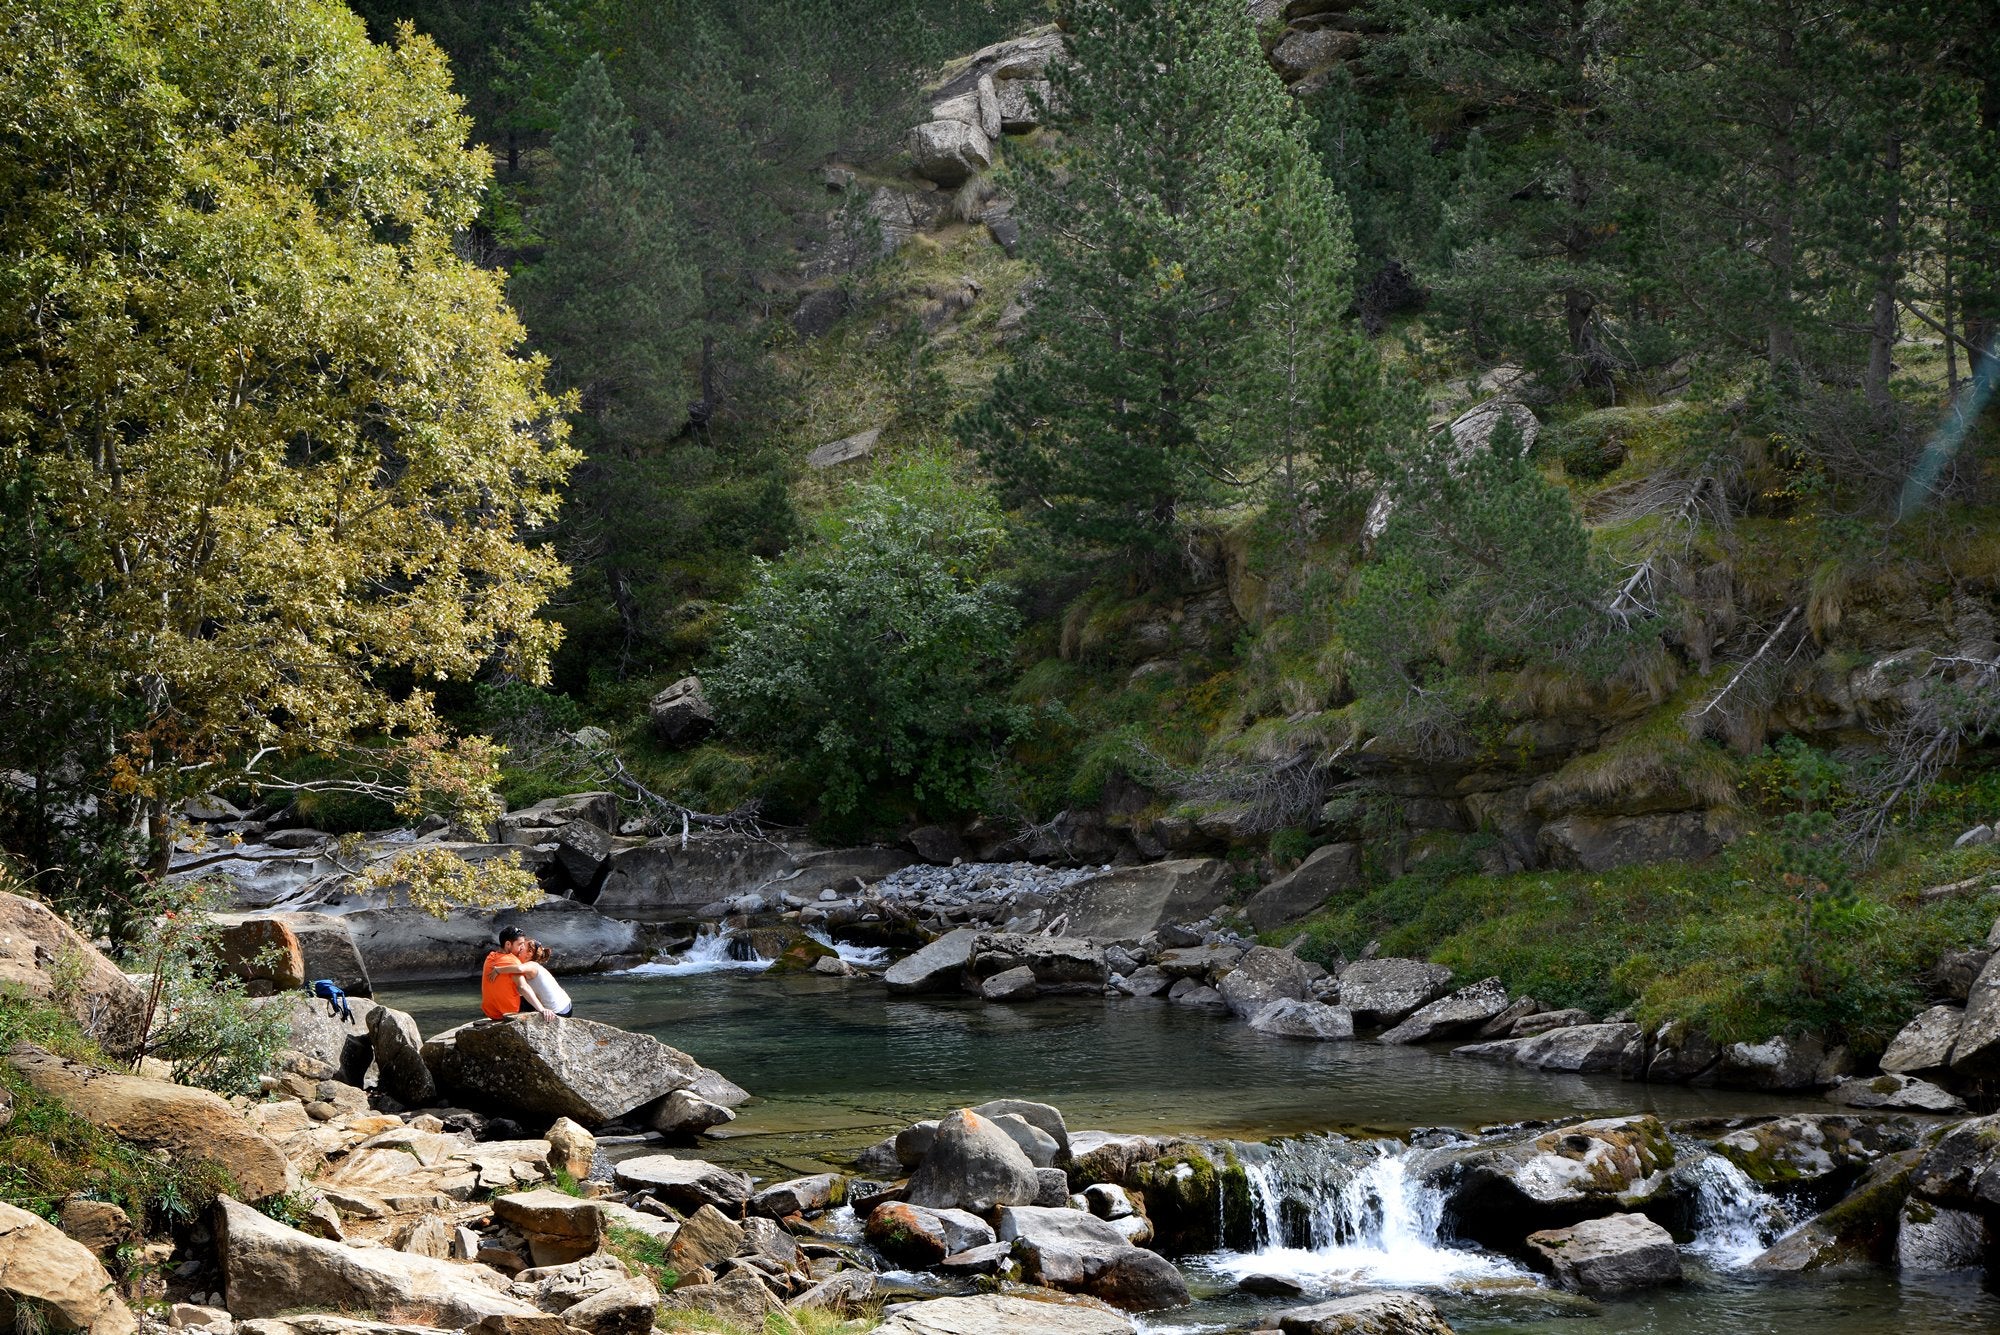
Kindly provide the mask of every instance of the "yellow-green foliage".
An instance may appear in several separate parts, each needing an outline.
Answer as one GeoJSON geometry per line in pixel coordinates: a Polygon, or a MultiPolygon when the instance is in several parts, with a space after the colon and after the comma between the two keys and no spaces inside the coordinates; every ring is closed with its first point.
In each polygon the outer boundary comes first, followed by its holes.
{"type": "Polygon", "coordinates": [[[1545,781],[1541,800],[1551,809],[1632,809],[1635,802],[1652,795],[1675,797],[1670,807],[1729,807],[1737,804],[1738,764],[1717,742],[1692,737],[1684,720],[1687,708],[1704,693],[1696,688],[1675,695],[1660,708],[1620,732],[1600,748],[1574,758],[1545,781]]]}

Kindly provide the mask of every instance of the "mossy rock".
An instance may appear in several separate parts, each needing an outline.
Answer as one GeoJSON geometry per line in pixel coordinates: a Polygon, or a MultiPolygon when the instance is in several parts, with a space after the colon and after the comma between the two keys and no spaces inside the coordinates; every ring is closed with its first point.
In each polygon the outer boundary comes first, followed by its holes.
{"type": "Polygon", "coordinates": [[[748,935],[760,957],[774,960],[770,971],[779,974],[809,972],[819,959],[838,956],[835,949],[802,932],[779,929],[756,929],[748,935]]]}
{"type": "Polygon", "coordinates": [[[1148,1215],[1155,1228],[1155,1248],[1167,1254],[1182,1255],[1211,1251],[1223,1246],[1246,1250],[1251,1242],[1251,1214],[1248,1178],[1234,1152],[1222,1147],[1219,1151],[1187,1150],[1136,1166],[1130,1184],[1144,1194],[1148,1215]]]}

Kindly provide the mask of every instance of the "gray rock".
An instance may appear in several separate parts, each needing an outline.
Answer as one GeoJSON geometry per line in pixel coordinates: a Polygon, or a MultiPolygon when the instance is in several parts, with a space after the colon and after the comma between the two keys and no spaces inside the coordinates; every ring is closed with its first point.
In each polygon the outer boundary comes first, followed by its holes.
{"type": "Polygon", "coordinates": [[[1963,1113],[1966,1106],[1963,1100],[1932,1083],[1902,1074],[1886,1073],[1875,1077],[1850,1077],[1841,1079],[1825,1095],[1829,1101],[1842,1106],[1863,1109],[1941,1114],[1963,1113]]]}
{"type": "Polygon", "coordinates": [[[1516,1023],[1541,1011],[1541,1005],[1535,998],[1523,996],[1515,999],[1505,1008],[1477,1030],[1475,1036],[1480,1039],[1491,1039],[1514,1036],[1513,1030],[1516,1023]]]}
{"type": "Polygon", "coordinates": [[[1908,1196],[1910,1176],[1920,1153],[1912,1149],[1887,1156],[1872,1164],[1860,1182],[1835,1205],[1782,1237],[1751,1262],[1752,1271],[1794,1274],[1894,1265],[1899,1221],[1908,1196]]]}
{"type": "Polygon", "coordinates": [[[616,1183],[629,1190],[646,1190],[678,1209],[691,1212],[709,1204],[732,1214],[751,1200],[751,1183],[746,1176],[704,1161],[661,1154],[635,1157],[617,1162],[613,1170],[616,1183]]]}
{"type": "Polygon", "coordinates": [[[1452,972],[1445,966],[1415,960],[1390,958],[1355,961],[1340,973],[1340,1004],[1351,1011],[1357,1024],[1367,1026],[1392,1025],[1446,993],[1452,972]]]}
{"type": "Polygon", "coordinates": [[[1812,1036],[1799,1037],[1779,1036],[1758,1044],[1740,1043],[1724,1046],[1716,1075],[1717,1083],[1728,1086],[1766,1090],[1787,1091],[1828,1087],[1852,1068],[1844,1047],[1828,1051],[1820,1040],[1812,1036]]]}
{"type": "Polygon", "coordinates": [[[650,1280],[640,1276],[626,1276],[595,1290],[576,1303],[564,1309],[560,1317],[564,1325],[585,1335],[645,1335],[652,1330],[661,1302],[658,1291],[650,1280]]]}
{"type": "Polygon", "coordinates": [[[1434,1305],[1420,1295],[1397,1292],[1380,1292],[1349,1296],[1279,1314],[1277,1327],[1285,1335],[1451,1335],[1451,1329],[1434,1305]]]}
{"type": "Polygon", "coordinates": [[[537,1013],[502,1021],[482,1021],[460,1028],[441,1066],[442,1085],[454,1094],[503,1107],[510,1113],[548,1119],[569,1117],[588,1128],[603,1124],[678,1090],[694,1088],[709,1073],[690,1057],[651,1038],[578,1017],[562,1018],[537,1013]]]}
{"type": "Polygon", "coordinates": [[[699,676],[689,676],[673,683],[654,696],[649,703],[648,714],[654,734],[667,746],[677,748],[692,745],[708,736],[715,726],[714,712],[705,699],[699,676]]]}
{"type": "Polygon", "coordinates": [[[1147,1311],[1184,1305],[1190,1300],[1179,1270],[1157,1254],[1132,1245],[1118,1227],[1087,1212],[1068,1208],[1016,1208],[1001,1210],[998,1227],[999,1240],[1012,1242],[1025,1278],[1057,1289],[1086,1293],[1127,1310],[1147,1311]]]}
{"type": "Polygon", "coordinates": [[[1101,948],[1078,936],[1053,937],[1020,933],[983,933],[973,942],[965,974],[966,986],[976,990],[989,978],[1025,967],[1033,974],[1036,992],[1046,994],[1078,993],[1100,995],[1108,977],[1101,948]]]}
{"type": "Polygon", "coordinates": [[[1950,1057],[1951,1071],[1963,1076],[1980,1077],[2000,1073],[2000,955],[1996,955],[1984,967],[1970,989],[1962,1023],[1950,1057]]]}
{"type": "Polygon", "coordinates": [[[973,945],[983,934],[980,929],[967,927],[953,930],[889,967],[883,981],[891,993],[917,993],[959,990],[961,979],[972,957],[973,945]]]}
{"type": "Polygon", "coordinates": [[[1454,1036],[1479,1028],[1507,1008],[1507,993],[1499,978],[1491,976],[1420,1008],[1379,1037],[1381,1042],[1391,1044],[1415,1044],[1454,1036]]]}
{"type": "Polygon", "coordinates": [[[437,1093],[434,1077],[422,1057],[422,1036],[413,1018],[406,1013],[383,1006],[375,1006],[368,1015],[368,1029],[377,1066],[380,1089],[408,1107],[423,1107],[435,1101],[437,1093]]]}
{"type": "Polygon", "coordinates": [[[1642,1215],[1618,1214],[1531,1234],[1526,1243],[1563,1289],[1595,1294],[1624,1292],[1679,1282],[1682,1276],[1679,1252],[1669,1231],[1642,1215]]]}
{"type": "Polygon", "coordinates": [[[669,1135],[694,1135],[734,1120],[736,1115],[731,1108],[712,1099],[704,1097],[691,1087],[674,1091],[666,1096],[635,1111],[633,1118],[642,1126],[669,1135]]]}
{"type": "Polygon", "coordinates": [[[1956,838],[1953,843],[1954,848],[1989,844],[1996,841],[1996,833],[1991,825],[1981,824],[1968,829],[1956,838]]]}
{"type": "Polygon", "coordinates": [[[1038,991],[1034,969],[1023,965],[999,973],[985,979],[980,985],[980,995],[986,1000],[992,1002],[1007,1002],[1033,999],[1038,991]]]}
{"type": "Polygon", "coordinates": [[[1949,1068],[1951,1054],[1963,1024],[1964,1011],[1955,1006],[1933,1006],[1920,1014],[1902,1029],[1889,1044],[1880,1061],[1881,1070],[1893,1074],[1914,1074],[1942,1071],[1949,1068]]]}
{"type": "Polygon", "coordinates": [[[1968,1119],[1951,1127],[1929,1147],[1911,1179],[1912,1193],[1933,1205],[1974,1212],[1989,1218],[2000,1218],[2000,1114],[1968,1119]]]}
{"type": "Polygon", "coordinates": [[[815,469],[824,469],[866,458],[872,455],[882,433],[882,428],[877,427],[817,447],[808,455],[807,465],[815,469]]]}
{"type": "Polygon", "coordinates": [[[1135,1213],[1135,1207],[1130,1195],[1124,1187],[1110,1183],[1096,1183],[1085,1187],[1083,1194],[1091,1212],[1096,1216],[1107,1221],[1114,1221],[1129,1217],[1135,1213]]]}
{"type": "Polygon", "coordinates": [[[1425,1167],[1426,1181],[1456,1184],[1452,1207],[1464,1235],[1505,1249],[1518,1246],[1527,1233],[1539,1227],[1561,1227],[1582,1215],[1640,1209],[1673,1195],[1676,1150],[1661,1121],[1649,1114],[1630,1117],[1587,1120],[1500,1145],[1481,1145],[1441,1155],[1425,1167]]]}
{"type": "MultiPolygon", "coordinates": [[[[618,962],[635,961],[643,954],[637,923],[618,919],[580,901],[547,896],[526,911],[453,909],[442,919],[407,903],[400,889],[377,895],[350,895],[341,912],[372,981],[377,985],[476,978],[498,930],[513,924],[552,949],[551,967],[558,973],[585,972],[618,962]]],[[[500,846],[438,845],[477,861],[524,851],[500,846]]],[[[552,861],[552,853],[537,855],[552,861]]]]}
{"type": "Polygon", "coordinates": [[[1055,1138],[1013,1112],[990,1116],[991,1121],[1009,1136],[1038,1170],[1054,1167],[1058,1154],[1058,1146],[1055,1138]]]}
{"type": "Polygon", "coordinates": [[[1794,1189],[1825,1181],[1836,1182],[1855,1174],[1885,1154],[1911,1149],[1917,1142],[1916,1124],[1908,1119],[1835,1113],[1806,1113],[1776,1117],[1727,1132],[1714,1140],[1712,1146],[1760,1184],[1794,1189]]]}
{"type": "Polygon", "coordinates": [[[1287,83],[1291,83],[1357,54],[1361,50],[1362,39],[1359,33],[1335,28],[1289,30],[1270,52],[1270,61],[1287,83]]]}
{"type": "Polygon", "coordinates": [[[903,1167],[914,1168],[920,1164],[935,1142],[939,1123],[937,1119],[924,1119],[913,1124],[897,1134],[892,1141],[896,1161],[903,1167]]]}
{"type": "Polygon", "coordinates": [[[555,861],[571,886],[583,891],[593,890],[609,868],[616,843],[612,835],[605,830],[587,821],[572,821],[555,832],[555,861]]]}
{"type": "Polygon", "coordinates": [[[1173,947],[1162,952],[1154,966],[1172,979],[1193,978],[1200,980],[1212,975],[1222,975],[1234,968],[1244,955],[1244,949],[1240,946],[1221,944],[1210,946],[1196,945],[1173,947]]]}
{"type": "Polygon", "coordinates": [[[1355,1033],[1352,1013],[1346,1008],[1317,1002],[1284,1000],[1271,1003],[1251,1019],[1250,1026],[1254,1031],[1280,1037],[1328,1041],[1351,1039],[1355,1033]]]}
{"type": "Polygon", "coordinates": [[[758,1215],[781,1219],[794,1214],[815,1213],[827,1209],[840,1202],[845,1193],[846,1178],[839,1174],[826,1173],[788,1180],[759,1190],[751,1200],[751,1209],[758,1215]]]}
{"type": "Polygon", "coordinates": [[[1549,1030],[1532,1036],[1467,1045],[1454,1049],[1452,1055],[1503,1062],[1543,1071],[1584,1074],[1637,1072],[1644,1055],[1643,1035],[1635,1023],[1580,1025],[1549,1030]]]}
{"type": "Polygon", "coordinates": [[[1197,982],[1191,978],[1183,978],[1169,990],[1169,999],[1177,1004],[1193,1007],[1226,1010],[1228,1005],[1218,989],[1197,982]]]}
{"type": "Polygon", "coordinates": [[[926,1268],[949,1256],[995,1243],[994,1229],[976,1215],[957,1209],[934,1209],[900,1201],[881,1204],[869,1214],[865,1231],[869,1242],[894,1262],[926,1268]]]}
{"type": "Polygon", "coordinates": [[[1203,918],[1227,902],[1230,889],[1228,864],[1220,859],[1182,859],[1116,869],[1061,890],[1055,896],[1050,916],[1068,915],[1068,930],[1074,935],[1101,940],[1137,940],[1166,924],[1203,918]]]}
{"type": "Polygon", "coordinates": [[[1217,988],[1233,1014],[1244,1020],[1252,1019],[1274,1001],[1304,1001],[1310,997],[1310,979],[1302,962],[1289,952],[1256,945],[1246,951],[1234,968],[1219,980],[1217,988]]]}
{"type": "Polygon", "coordinates": [[[1737,821],[1726,813],[1693,811],[1630,815],[1567,815],[1543,824],[1538,835],[1539,848],[1554,866],[1595,872],[1628,865],[1674,861],[1697,861],[1717,853],[1737,834],[1737,821]]]}
{"type": "Polygon", "coordinates": [[[1991,1229],[1986,1219],[1977,1213],[1942,1207],[1914,1198],[1906,1202],[1897,1231],[1895,1261],[1899,1270],[1914,1274],[1934,1274],[1983,1268],[1991,1249],[1991,1229]]]}
{"type": "Polygon", "coordinates": [[[1245,911],[1256,930],[1264,932],[1308,916],[1335,895],[1348,891],[1361,884],[1360,846],[1355,843],[1335,843],[1316,848],[1297,868],[1262,889],[1248,901],[1245,911]]]}
{"type": "MultiPolygon", "coordinates": [[[[593,904],[597,909],[620,919],[646,922],[684,921],[704,905],[759,888],[800,869],[800,860],[788,849],[769,840],[724,833],[691,834],[684,845],[678,832],[614,854],[613,865],[593,904]]],[[[803,890],[805,881],[793,878],[785,883],[803,890]]]]}
{"type": "Polygon", "coordinates": [[[1048,80],[1024,79],[1004,79],[994,84],[1000,126],[1003,133],[1024,133],[1037,127],[1050,98],[1051,90],[1048,80]]]}
{"type": "Polygon", "coordinates": [[[958,1208],[983,1213],[999,1206],[1028,1204],[1038,1197],[1041,1185],[1034,1165],[1004,1130],[970,1110],[961,1110],[941,1120],[931,1148],[912,1177],[903,1197],[908,1203],[934,1209],[958,1208]]]}
{"type": "Polygon", "coordinates": [[[1071,1154],[1070,1139],[1065,1117],[1060,1110],[1049,1104],[1019,1099],[1004,1098],[987,1101],[973,1107],[971,1111],[984,1117],[1017,1116],[1052,1139],[1056,1146],[1055,1164],[1066,1164],[1071,1154]]]}
{"type": "Polygon", "coordinates": [[[1039,1185],[1038,1195],[1032,1205],[1048,1208],[1074,1208],[1068,1177],[1065,1170],[1051,1166],[1036,1169],[1039,1185]]]}
{"type": "Polygon", "coordinates": [[[1159,996],[1169,988],[1174,981],[1171,976],[1157,966],[1145,965],[1135,970],[1124,978],[1124,989],[1134,997],[1149,998],[1159,996]]]}
{"type": "Polygon", "coordinates": [[[895,1307],[875,1335],[1092,1335],[1134,1335],[1134,1324],[1118,1314],[1099,1308],[1068,1305],[996,1295],[944,1298],[895,1307]]]}
{"type": "Polygon", "coordinates": [[[1051,64],[1062,60],[1065,54],[1062,35],[1052,26],[1045,26],[1023,35],[996,43],[952,64],[949,74],[930,94],[937,99],[956,96],[976,87],[982,77],[999,82],[1011,79],[1037,79],[1045,77],[1051,64]]]}
{"type": "Polygon", "coordinates": [[[990,169],[993,162],[992,144],[980,127],[956,119],[932,121],[913,127],[906,143],[915,174],[946,187],[959,185],[971,176],[990,169]]]}
{"type": "Polygon", "coordinates": [[[1589,1011],[1577,1008],[1565,1008],[1554,1010],[1539,1010],[1518,1019],[1514,1022],[1507,1036],[1516,1038],[1532,1036],[1554,1029],[1580,1026],[1596,1023],[1596,1017],[1589,1011]]]}

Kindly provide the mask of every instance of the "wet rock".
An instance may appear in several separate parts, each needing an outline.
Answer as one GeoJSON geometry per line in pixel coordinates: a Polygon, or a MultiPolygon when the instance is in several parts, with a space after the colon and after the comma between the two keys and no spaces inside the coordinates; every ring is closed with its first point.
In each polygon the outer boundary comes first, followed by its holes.
{"type": "Polygon", "coordinates": [[[1454,1048],[1453,1056],[1504,1062],[1537,1070],[1585,1074],[1600,1073],[1637,1074],[1643,1055],[1643,1037],[1637,1025],[1625,1023],[1579,1025],[1549,1030],[1532,1036],[1492,1041],[1454,1048]]]}
{"type": "Polygon", "coordinates": [[[1951,1127],[1928,1148],[1912,1178],[1912,1191],[1933,1204],[2000,1218],[2000,1114],[1965,1120],[1951,1127]]]}
{"type": "Polygon", "coordinates": [[[984,935],[978,928],[954,929],[889,967],[884,976],[884,983],[891,993],[916,993],[956,991],[972,958],[974,943],[984,935]]]}
{"type": "Polygon", "coordinates": [[[1095,876],[1057,892],[1051,910],[1052,917],[1066,915],[1071,934],[1098,940],[1137,941],[1167,924],[1201,919],[1226,904],[1230,889],[1228,864],[1220,859],[1180,859],[1122,868],[1095,876]]]}
{"type": "Polygon", "coordinates": [[[1000,1211],[998,1230],[1000,1240],[1012,1242],[1025,1279],[1059,1289],[1086,1293],[1126,1310],[1145,1311],[1185,1305],[1190,1301],[1180,1270],[1157,1254],[1132,1245],[1117,1227],[1086,1212],[1067,1208],[1014,1207],[1000,1211]]]}
{"type": "Polygon", "coordinates": [[[1176,1004],[1221,1011],[1227,1009],[1227,1003],[1218,989],[1198,983],[1192,979],[1182,979],[1169,990],[1168,998],[1176,1004]]]}
{"type": "Polygon", "coordinates": [[[935,1209],[957,1208],[981,1214],[998,1206],[1027,1204],[1037,1199],[1041,1187],[1034,1165],[1006,1132],[988,1119],[967,1109],[941,1119],[932,1145],[911,1180],[904,1196],[909,1203],[935,1209]]]}
{"type": "Polygon", "coordinates": [[[1124,979],[1124,990],[1134,997],[1147,998],[1158,997],[1170,988],[1174,979],[1158,966],[1148,965],[1136,969],[1124,979]]]}
{"type": "Polygon", "coordinates": [[[1134,1335],[1133,1322],[1119,1314],[1093,1305],[1077,1305],[997,1295],[938,1299],[895,1308],[875,1335],[1029,1335],[1134,1335]]]}
{"type": "Polygon", "coordinates": [[[1250,1019],[1250,1028],[1257,1032],[1280,1037],[1324,1041],[1350,1040],[1355,1033],[1352,1012],[1343,1006],[1331,1006],[1315,1001],[1288,1001],[1272,1002],[1250,1019]]]}
{"type": "Polygon", "coordinates": [[[112,1278],[91,1251],[38,1216],[0,1202],[0,1315],[13,1329],[26,1331],[50,1324],[90,1335],[130,1335],[137,1330],[137,1322],[118,1294],[112,1278]]]}
{"type": "Polygon", "coordinates": [[[182,1163],[212,1165],[224,1171],[243,1197],[258,1201],[287,1191],[293,1170],[284,1152],[273,1140],[250,1127],[224,1099],[205,1090],[103,1070],[65,1059],[25,1041],[9,1049],[6,1060],[39,1093],[62,1102],[72,1114],[130,1143],[161,1152],[182,1163]]]}
{"type": "Polygon", "coordinates": [[[1419,1295],[1407,1293],[1371,1293],[1345,1297],[1279,1314],[1277,1325],[1283,1335],[1450,1335],[1451,1328],[1433,1304],[1419,1295]]]}
{"type": "Polygon", "coordinates": [[[1081,1182],[1105,1181],[1126,1183],[1137,1166],[1158,1159],[1177,1143],[1156,1137],[1093,1131],[1076,1132],[1070,1142],[1073,1171],[1081,1182]]]}
{"type": "Polygon", "coordinates": [[[1823,1196],[1857,1179],[1866,1167],[1884,1154],[1915,1148],[1920,1128],[1911,1119],[1834,1113],[1813,1113],[1782,1116],[1726,1133],[1714,1140],[1712,1146],[1762,1186],[1813,1187],[1823,1196]]]}
{"type": "Polygon", "coordinates": [[[1432,1041],[1472,1031],[1488,1022],[1507,1008],[1507,993],[1499,978],[1489,977],[1422,1007],[1379,1037],[1381,1042],[1389,1044],[1412,1044],[1432,1041]]]}
{"type": "Polygon", "coordinates": [[[1993,1231],[1982,1215],[1947,1207],[1913,1197],[1905,1202],[1896,1237],[1895,1262],[1900,1271],[1916,1274],[1944,1273],[1983,1267],[1993,1245],[1993,1231]]]}
{"type": "Polygon", "coordinates": [[[503,1021],[480,1021],[457,1030],[453,1053],[443,1067],[444,1084],[454,1092],[529,1116],[547,1118],[568,1117],[585,1126],[602,1125],[670,1093],[695,1086],[707,1072],[690,1057],[649,1037],[577,1017],[561,1018],[537,1013],[503,1021]]]}
{"type": "Polygon", "coordinates": [[[1220,1149],[1214,1157],[1205,1149],[1178,1144],[1167,1152],[1132,1166],[1122,1183],[1138,1191],[1147,1204],[1147,1214],[1156,1231],[1161,1250],[1176,1256],[1209,1251],[1223,1245],[1246,1246],[1250,1235],[1250,1201],[1248,1180],[1241,1165],[1227,1149],[1220,1149]]]}
{"type": "Polygon", "coordinates": [[[380,1088],[401,1103],[411,1107],[423,1107],[435,1102],[438,1093],[434,1077],[422,1057],[422,1036],[414,1019],[406,1013],[384,1006],[376,1006],[368,1015],[368,1031],[378,1070],[380,1088]]]}
{"type": "Polygon", "coordinates": [[[1875,1163],[1843,1200],[1780,1239],[1750,1263],[1754,1270],[1783,1273],[1810,1273],[1829,1270],[1894,1264],[1900,1219],[1919,1152],[1912,1149],[1888,1156],[1875,1163]]]}
{"type": "Polygon", "coordinates": [[[1840,1080],[1825,1094],[1829,1102],[1859,1109],[1945,1114],[1965,1112],[1964,1100],[1929,1082],[1901,1074],[1884,1074],[1873,1077],[1851,1077],[1840,1080]]]}
{"type": "Polygon", "coordinates": [[[1595,1294],[1624,1292],[1678,1282],[1682,1276],[1679,1253],[1670,1232],[1642,1215],[1620,1214],[1582,1221],[1570,1227],[1533,1233],[1527,1238],[1527,1246],[1560,1286],[1574,1291],[1595,1294]]]}
{"type": "Polygon", "coordinates": [[[1891,1041],[1880,1060],[1881,1070],[1894,1074],[1922,1074],[1948,1070],[1952,1050],[1960,1034],[1965,1014],[1961,1008],[1941,1005],[1929,1008],[1906,1025],[1891,1041]]]}
{"type": "Polygon", "coordinates": [[[956,1209],[933,1209],[904,1202],[889,1202],[879,1206],[869,1214],[865,1229],[867,1240],[893,1262],[915,1269],[927,1268],[949,1256],[996,1242],[994,1229],[978,1216],[956,1209]]]}
{"type": "Polygon", "coordinates": [[[1852,1068],[1845,1048],[1827,1049],[1817,1037],[1778,1036],[1761,1043],[1740,1043],[1724,1046],[1715,1077],[1718,1085],[1776,1091],[1787,1091],[1828,1087],[1852,1068]]]}
{"type": "Polygon", "coordinates": [[[751,1181],[741,1174],[704,1161],[661,1154],[641,1156],[620,1161],[614,1165],[614,1180],[622,1187],[632,1190],[646,1190],[676,1208],[691,1211],[709,1205],[736,1210],[747,1204],[751,1196],[751,1181]]]}
{"type": "Polygon", "coordinates": [[[1292,953],[1263,946],[1253,946],[1245,952],[1235,967],[1219,980],[1217,989],[1233,1014],[1240,1019],[1249,1020],[1275,1001],[1306,1001],[1310,996],[1310,979],[1303,963],[1292,953]]]}
{"type": "Polygon", "coordinates": [[[1671,1194],[1675,1149],[1662,1123],[1651,1115],[1584,1121],[1509,1144],[1479,1147],[1445,1157],[1428,1173],[1433,1182],[1456,1184],[1449,1211],[1464,1235],[1499,1246],[1512,1246],[1534,1228],[1560,1227],[1590,1215],[1640,1209],[1671,1194]]]}
{"type": "Polygon", "coordinates": [[[977,990],[988,979],[1026,967],[1032,975],[1035,992],[1046,994],[1076,993],[1094,995],[1101,993],[1108,976],[1101,947],[1079,937],[1054,937],[1013,933],[988,933],[975,938],[966,969],[966,983],[971,990],[977,990]]]}
{"type": "Polygon", "coordinates": [[[1353,889],[1361,883],[1360,845],[1355,843],[1335,843],[1314,850],[1296,869],[1263,888],[1248,901],[1244,912],[1258,932],[1266,932],[1309,915],[1335,895],[1353,889]]]}
{"type": "Polygon", "coordinates": [[[1034,970],[1024,965],[1001,972],[985,979],[980,985],[979,991],[983,999],[992,1002],[1008,1002],[1032,999],[1038,992],[1034,970]]]}
{"type": "Polygon", "coordinates": [[[1350,1010],[1358,1026],[1391,1026],[1446,993],[1452,975],[1447,967],[1415,960],[1391,958],[1355,961],[1340,974],[1340,1004],[1350,1010]]]}

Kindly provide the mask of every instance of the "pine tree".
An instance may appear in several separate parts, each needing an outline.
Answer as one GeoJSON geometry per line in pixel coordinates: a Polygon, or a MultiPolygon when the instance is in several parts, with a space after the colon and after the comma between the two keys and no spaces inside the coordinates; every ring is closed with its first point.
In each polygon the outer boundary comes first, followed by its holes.
{"type": "Polygon", "coordinates": [[[1301,457],[1323,412],[1316,390],[1340,357],[1350,251],[1344,213],[1317,177],[1292,104],[1265,65],[1243,6],[1231,0],[1069,0],[1059,8],[1072,59],[1054,72],[1050,100],[1060,145],[1017,171],[1017,211],[1041,282],[1027,323],[1026,353],[1000,373],[988,401],[960,424],[1008,500],[1071,547],[1160,566],[1172,559],[1188,511],[1246,494],[1259,482],[1274,448],[1301,457]]]}

